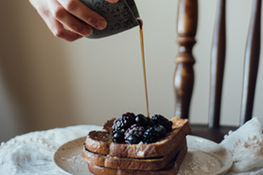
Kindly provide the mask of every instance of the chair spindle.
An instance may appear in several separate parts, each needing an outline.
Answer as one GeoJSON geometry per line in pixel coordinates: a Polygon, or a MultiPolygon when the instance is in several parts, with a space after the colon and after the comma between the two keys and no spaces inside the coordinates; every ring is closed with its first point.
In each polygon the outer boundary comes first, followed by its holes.
{"type": "Polygon", "coordinates": [[[260,51],[260,36],[261,9],[261,0],[254,0],[253,5],[253,7],[248,35],[246,50],[245,56],[244,69],[243,90],[242,98],[241,111],[241,118],[240,125],[244,124],[247,121],[251,119],[252,115],[254,99],[256,83],[257,76],[260,51]]]}
{"type": "Polygon", "coordinates": [[[192,93],[194,82],[194,72],[193,67],[195,60],[192,54],[192,48],[196,42],[195,37],[197,28],[198,8],[198,0],[179,0],[178,8],[177,25],[177,32],[178,36],[177,41],[179,45],[179,52],[175,59],[175,63],[176,65],[174,75],[174,86],[176,103],[175,106],[175,116],[178,116],[182,118],[189,118],[189,110],[192,93]]]}
{"type": "Polygon", "coordinates": [[[222,91],[225,61],[226,45],[226,30],[225,15],[226,1],[224,0],[219,0],[218,2],[218,6],[215,25],[213,39],[212,50],[211,54],[210,85],[210,90],[209,123],[209,127],[212,128],[218,128],[220,124],[220,119],[221,99],[222,91]]]}

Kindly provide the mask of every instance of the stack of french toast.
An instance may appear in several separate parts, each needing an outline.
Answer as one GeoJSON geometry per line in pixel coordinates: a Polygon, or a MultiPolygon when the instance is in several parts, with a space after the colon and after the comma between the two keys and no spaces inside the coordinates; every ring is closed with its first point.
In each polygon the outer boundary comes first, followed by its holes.
{"type": "Polygon", "coordinates": [[[84,146],[82,154],[82,158],[87,162],[89,170],[94,174],[121,175],[134,174],[149,175],[147,174],[156,175],[173,175],[177,173],[184,158],[187,152],[186,135],[190,132],[191,128],[187,119],[181,119],[178,117],[174,117],[170,121],[159,115],[156,115],[151,118],[137,115],[136,117],[133,113],[126,113],[119,117],[107,121],[104,125],[102,131],[92,131],[88,133],[84,146]]]}

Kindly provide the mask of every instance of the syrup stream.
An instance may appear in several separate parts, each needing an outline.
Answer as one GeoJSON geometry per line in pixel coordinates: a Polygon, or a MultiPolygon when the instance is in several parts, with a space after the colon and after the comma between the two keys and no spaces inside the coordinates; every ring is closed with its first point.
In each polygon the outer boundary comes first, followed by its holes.
{"type": "Polygon", "coordinates": [[[149,113],[148,95],[147,87],[146,72],[145,60],[144,47],[143,32],[143,22],[142,20],[138,18],[139,19],[137,19],[139,23],[140,33],[141,50],[142,58],[143,71],[144,77],[145,94],[146,101],[147,115],[148,118],[150,116],[149,113]]]}

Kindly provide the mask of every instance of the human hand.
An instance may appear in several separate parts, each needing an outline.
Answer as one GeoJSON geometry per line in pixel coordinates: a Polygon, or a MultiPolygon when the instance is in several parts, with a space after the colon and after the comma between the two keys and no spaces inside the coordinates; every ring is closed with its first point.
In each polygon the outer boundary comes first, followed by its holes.
{"type": "MultiPolygon", "coordinates": [[[[95,12],[91,10],[80,1],[78,0],[29,0],[36,9],[40,15],[44,20],[51,31],[56,37],[64,39],[68,41],[72,41],[76,40],[85,36],[91,35],[93,31],[92,28],[93,27],[100,30],[104,29],[107,25],[106,20],[101,16],[95,12]]],[[[120,0],[104,0],[114,4],[120,0]]]]}

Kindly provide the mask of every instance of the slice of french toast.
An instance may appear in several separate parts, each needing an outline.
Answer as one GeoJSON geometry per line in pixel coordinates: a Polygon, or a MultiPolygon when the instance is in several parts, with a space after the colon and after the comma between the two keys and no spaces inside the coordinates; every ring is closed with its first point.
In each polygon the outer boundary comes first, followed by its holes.
{"type": "Polygon", "coordinates": [[[107,121],[104,125],[102,131],[92,131],[88,133],[85,143],[85,147],[90,151],[102,155],[109,155],[115,157],[124,158],[143,158],[160,157],[164,156],[168,154],[179,145],[185,136],[190,132],[191,128],[189,124],[188,119],[181,119],[178,117],[173,117],[171,120],[173,124],[170,132],[166,134],[165,138],[153,143],[148,144],[146,143],[133,144],[117,143],[112,141],[112,126],[115,118],[107,121]]]}
{"type": "Polygon", "coordinates": [[[93,165],[95,164],[87,163],[88,167],[91,173],[93,173],[97,175],[136,175],[174,175],[178,173],[180,166],[187,152],[187,147],[183,147],[185,148],[182,148],[168,164],[164,169],[158,170],[136,170],[122,169],[118,168],[116,169],[105,167],[99,166],[93,165]]]}
{"type": "Polygon", "coordinates": [[[174,149],[169,153],[166,155],[162,157],[150,158],[123,158],[115,157],[107,155],[102,155],[94,153],[90,151],[84,146],[83,148],[82,157],[87,163],[102,167],[112,168],[116,169],[120,169],[141,170],[159,170],[165,168],[168,163],[172,160],[179,151],[186,147],[187,147],[186,142],[186,138],[182,138],[181,143],[174,149]]]}

